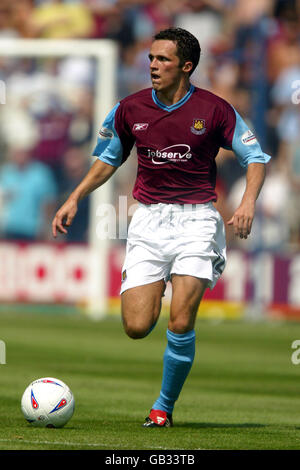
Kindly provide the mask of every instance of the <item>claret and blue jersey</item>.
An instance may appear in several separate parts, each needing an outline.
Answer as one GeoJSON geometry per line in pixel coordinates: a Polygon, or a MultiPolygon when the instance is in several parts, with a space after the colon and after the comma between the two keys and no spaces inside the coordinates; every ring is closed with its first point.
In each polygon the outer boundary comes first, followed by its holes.
{"type": "Polygon", "coordinates": [[[136,145],[138,160],[138,170],[133,192],[133,197],[144,204],[159,203],[203,203],[216,200],[215,186],[216,180],[216,166],[215,159],[221,147],[232,150],[236,155],[240,164],[244,167],[253,162],[267,163],[271,157],[263,152],[255,136],[234,108],[224,100],[210,92],[191,85],[187,94],[176,104],[168,106],[159,101],[154,90],[149,88],[136,93],[120,101],[107,116],[100,130],[97,144],[93,154],[103,161],[113,166],[120,166],[129,156],[134,144],[136,145]]]}

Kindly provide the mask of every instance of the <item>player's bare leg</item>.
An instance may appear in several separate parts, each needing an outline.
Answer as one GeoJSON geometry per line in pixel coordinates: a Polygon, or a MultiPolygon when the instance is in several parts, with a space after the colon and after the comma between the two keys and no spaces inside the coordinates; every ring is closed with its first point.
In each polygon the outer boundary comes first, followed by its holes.
{"type": "Polygon", "coordinates": [[[122,293],[121,298],[122,314],[122,318],[125,331],[130,338],[137,339],[145,337],[151,330],[151,329],[158,319],[161,309],[161,300],[166,286],[164,280],[160,280],[152,283],[131,288],[122,293]]]}
{"type": "Polygon", "coordinates": [[[180,334],[190,331],[194,328],[195,321],[199,305],[207,287],[208,281],[204,279],[200,279],[192,276],[172,274],[172,297],[170,311],[170,317],[168,327],[169,330],[175,333],[180,334]]]}
{"type": "Polygon", "coordinates": [[[167,427],[172,426],[172,414],[174,406],[192,366],[195,353],[195,334],[194,327],[197,311],[201,300],[207,286],[208,281],[189,276],[172,275],[172,287],[173,291],[171,304],[170,317],[168,325],[167,336],[168,341],[164,356],[164,362],[162,384],[160,394],[158,398],[153,405],[151,411],[144,424],[145,427],[167,427]]]}

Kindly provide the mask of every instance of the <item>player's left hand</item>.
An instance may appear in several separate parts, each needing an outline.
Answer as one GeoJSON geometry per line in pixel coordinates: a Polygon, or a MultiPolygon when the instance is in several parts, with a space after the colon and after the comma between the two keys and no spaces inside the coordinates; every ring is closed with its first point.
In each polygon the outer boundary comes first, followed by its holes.
{"type": "Polygon", "coordinates": [[[227,225],[232,225],[234,229],[234,235],[243,239],[247,239],[251,232],[252,224],[254,218],[255,210],[255,203],[247,202],[243,202],[234,213],[231,219],[227,223],[227,225]]]}
{"type": "Polygon", "coordinates": [[[57,232],[64,234],[68,233],[66,227],[69,227],[72,223],[77,211],[77,201],[73,198],[69,198],[57,212],[52,222],[52,233],[54,238],[58,237],[57,236],[57,232]]]}

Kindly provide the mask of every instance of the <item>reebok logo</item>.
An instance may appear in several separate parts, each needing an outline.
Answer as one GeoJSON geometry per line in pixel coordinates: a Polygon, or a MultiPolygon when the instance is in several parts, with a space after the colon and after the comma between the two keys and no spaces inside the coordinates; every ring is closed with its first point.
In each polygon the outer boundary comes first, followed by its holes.
{"type": "Polygon", "coordinates": [[[143,131],[147,129],[148,127],[148,123],[135,123],[133,126],[133,131],[143,131]]]}

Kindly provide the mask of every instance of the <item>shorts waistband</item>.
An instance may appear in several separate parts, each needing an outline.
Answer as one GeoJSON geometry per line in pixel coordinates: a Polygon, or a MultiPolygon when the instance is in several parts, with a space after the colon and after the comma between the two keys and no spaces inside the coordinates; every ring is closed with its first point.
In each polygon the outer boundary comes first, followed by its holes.
{"type": "Polygon", "coordinates": [[[168,210],[164,208],[169,208],[171,211],[176,212],[183,212],[196,211],[203,210],[209,208],[214,208],[212,200],[208,202],[204,203],[197,203],[187,204],[189,203],[181,204],[162,203],[148,204],[144,204],[139,202],[139,206],[146,208],[148,208],[153,211],[155,211],[168,210]]]}

